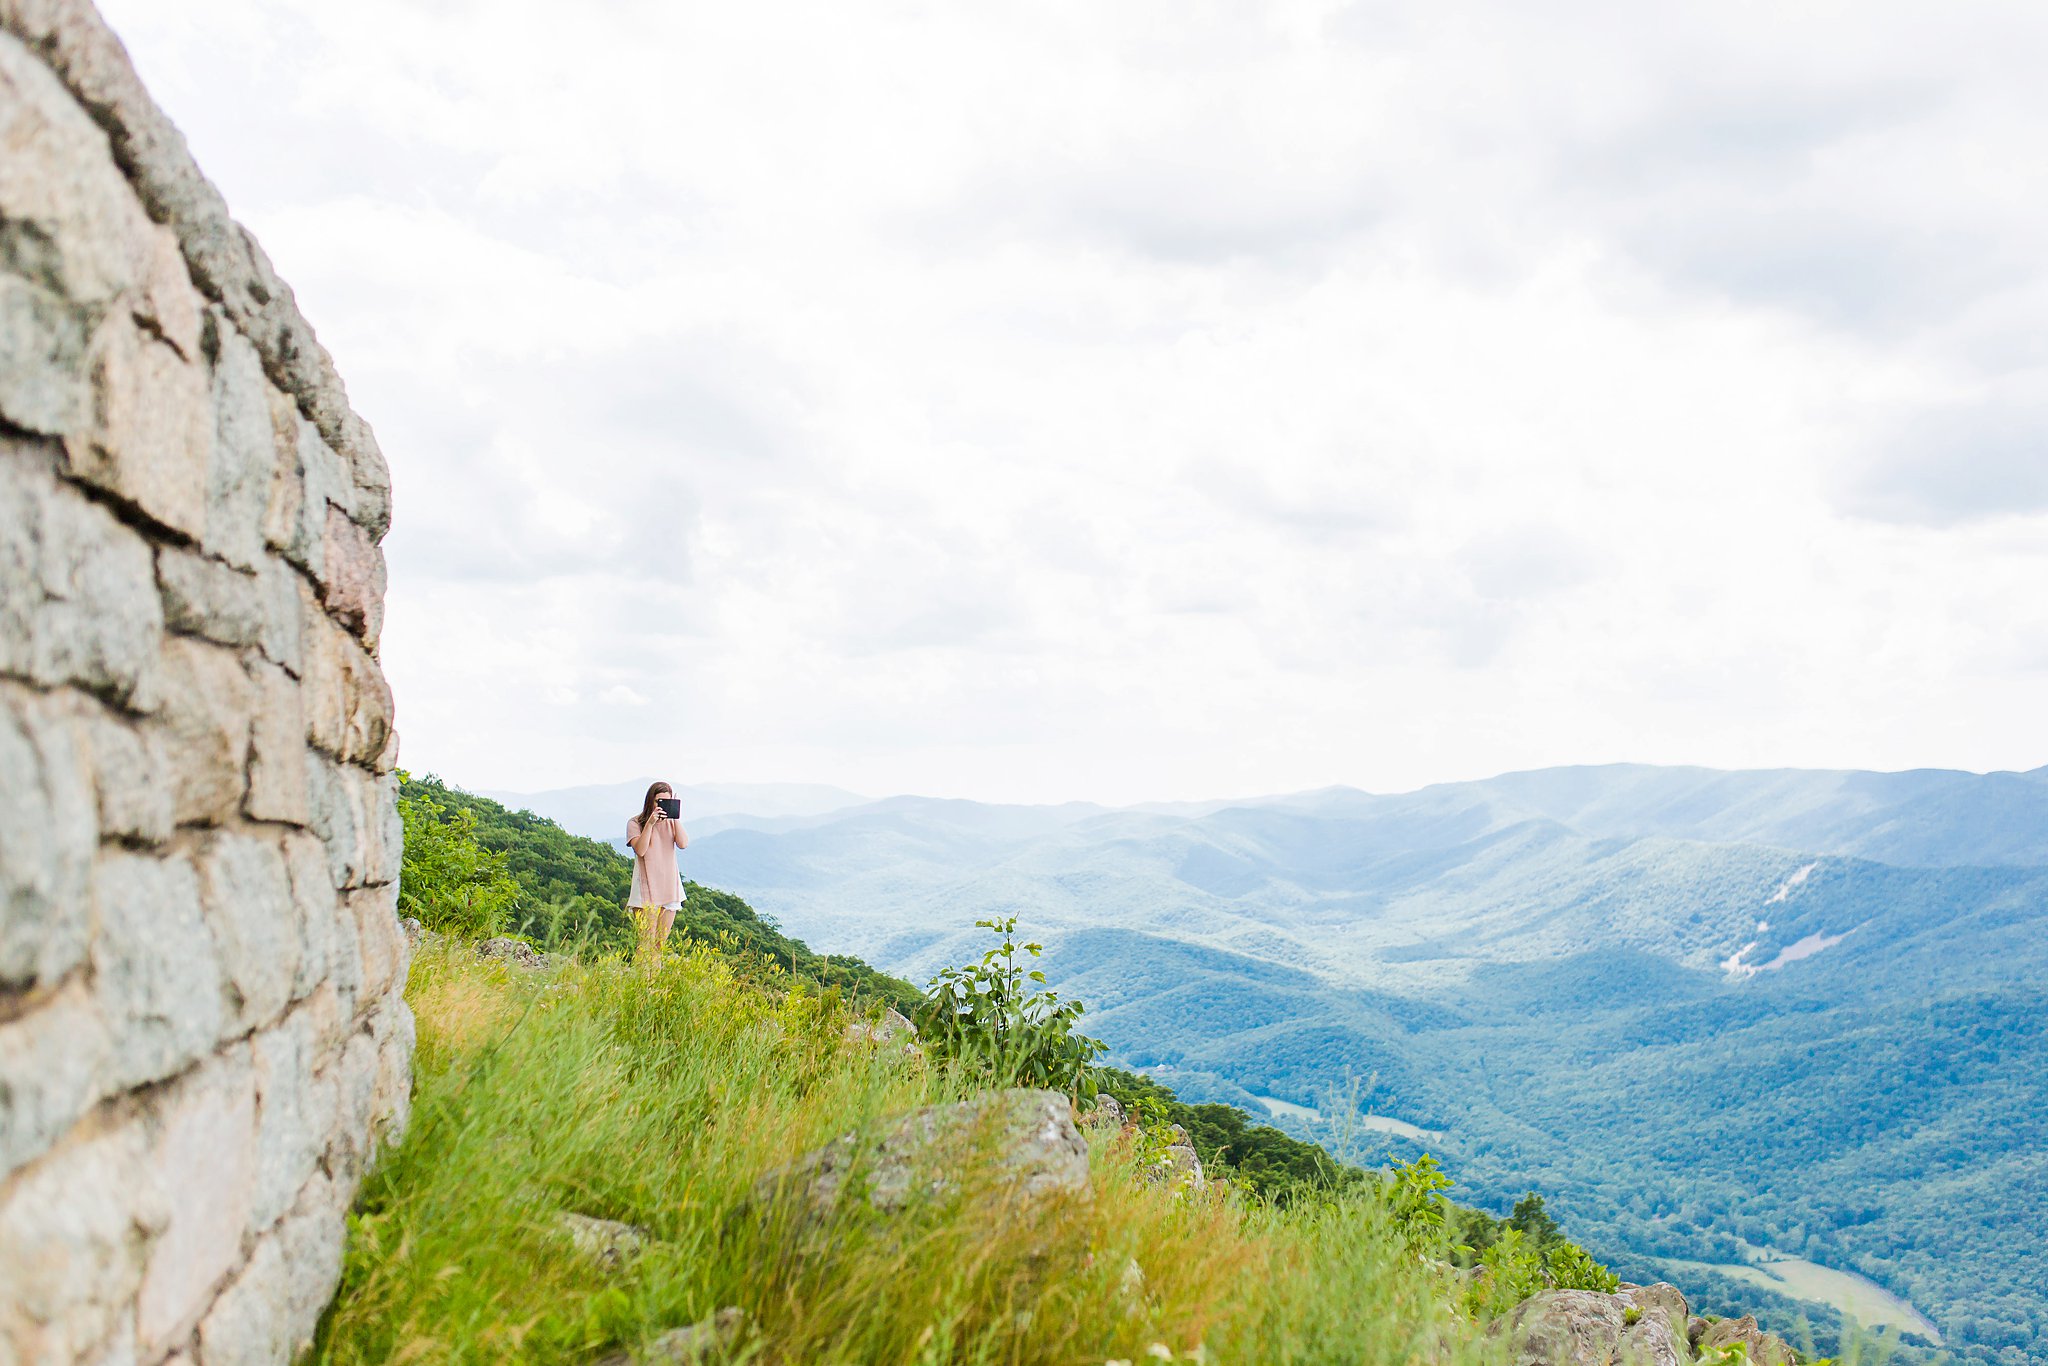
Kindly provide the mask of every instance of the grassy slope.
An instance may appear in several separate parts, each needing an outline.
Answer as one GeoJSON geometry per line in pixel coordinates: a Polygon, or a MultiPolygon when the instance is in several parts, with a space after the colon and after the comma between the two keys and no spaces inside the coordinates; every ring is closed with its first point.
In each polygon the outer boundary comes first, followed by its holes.
{"type": "Polygon", "coordinates": [[[844,1007],[805,989],[781,995],[742,980],[733,961],[703,946],[675,954],[652,982],[613,960],[566,966],[553,981],[478,963],[458,949],[428,949],[414,965],[408,993],[420,1020],[414,1127],[365,1188],[340,1294],[316,1353],[325,1363],[582,1361],[733,1304],[747,1311],[753,1332],[736,1360],[809,1363],[1153,1361],[1161,1350],[1235,1362],[1478,1361],[1475,1329],[1446,1306],[1446,1287],[1383,1233],[1378,1207],[1363,1198],[1278,1210],[1218,1188],[1194,1194],[1141,1184],[1130,1144],[1095,1143],[1091,1197],[1019,1212],[991,1194],[938,1202],[881,1225],[849,1215],[802,1236],[744,1207],[757,1176],[836,1135],[914,1105],[951,1098],[951,1081],[916,1057],[843,1043],[844,1007]],[[644,1255],[612,1270],[582,1259],[549,1229],[561,1210],[643,1223],[656,1240],[644,1255]],[[1118,1290],[1127,1257],[1143,1268],[1145,1294],[1134,1310],[1118,1290]]]}

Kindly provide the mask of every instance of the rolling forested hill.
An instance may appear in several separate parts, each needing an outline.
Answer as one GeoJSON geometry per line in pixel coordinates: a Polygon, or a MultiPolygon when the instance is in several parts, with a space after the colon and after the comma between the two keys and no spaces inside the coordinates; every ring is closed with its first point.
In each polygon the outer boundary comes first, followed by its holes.
{"type": "Polygon", "coordinates": [[[1437,1151],[1496,1209],[1538,1188],[1600,1254],[1645,1274],[1674,1267],[1751,1295],[1767,1259],[1803,1293],[1824,1294],[1830,1273],[1856,1273],[1906,1299],[1965,1357],[2011,1363],[2048,1361],[2048,858],[2048,774],[1723,773],[1622,767],[1547,771],[1384,798],[1342,789],[1252,803],[1144,810],[999,807],[905,798],[803,817],[730,821],[691,850],[693,875],[733,889],[805,937],[912,977],[959,956],[974,918],[1019,914],[1046,943],[1054,984],[1106,1006],[1094,1020],[1122,1063],[1146,1068],[1192,1099],[1265,1105],[1294,1131],[1357,1151],[1437,1151]]]}

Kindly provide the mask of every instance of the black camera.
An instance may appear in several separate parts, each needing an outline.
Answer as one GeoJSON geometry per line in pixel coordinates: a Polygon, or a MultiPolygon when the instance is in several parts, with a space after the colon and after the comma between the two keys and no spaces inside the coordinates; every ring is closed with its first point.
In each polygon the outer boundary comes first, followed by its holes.
{"type": "Polygon", "coordinates": [[[681,804],[679,799],[674,797],[662,797],[657,799],[657,805],[661,814],[672,820],[680,820],[681,804]]]}

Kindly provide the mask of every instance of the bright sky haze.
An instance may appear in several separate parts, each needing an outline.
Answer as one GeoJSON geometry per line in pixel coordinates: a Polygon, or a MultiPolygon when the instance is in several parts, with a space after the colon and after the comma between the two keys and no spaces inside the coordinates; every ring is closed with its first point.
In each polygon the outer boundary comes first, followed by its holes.
{"type": "Polygon", "coordinates": [[[1353,785],[1384,791],[1541,765],[1619,760],[1749,766],[2030,768],[2048,761],[2048,11],[2037,3],[1642,6],[1494,3],[533,3],[528,0],[100,0],[150,87],[298,295],[391,461],[395,494],[385,658],[408,765],[465,786],[522,790],[631,779],[813,782],[988,799],[1138,801],[1353,785]]]}

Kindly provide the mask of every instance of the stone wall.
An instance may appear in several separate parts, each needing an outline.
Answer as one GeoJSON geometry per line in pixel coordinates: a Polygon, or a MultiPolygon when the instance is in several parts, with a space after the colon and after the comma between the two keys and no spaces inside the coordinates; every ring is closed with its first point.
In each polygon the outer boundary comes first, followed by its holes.
{"type": "Polygon", "coordinates": [[[292,298],[141,87],[120,45],[83,0],[0,0],[0,1362],[286,1362],[308,1338],[339,1277],[346,1212],[377,1142],[395,1140],[406,1119],[413,1022],[400,996],[407,954],[394,916],[399,852],[391,700],[377,661],[390,493],[383,459],[292,298]]]}

